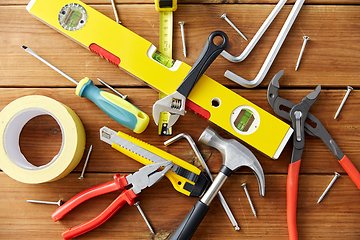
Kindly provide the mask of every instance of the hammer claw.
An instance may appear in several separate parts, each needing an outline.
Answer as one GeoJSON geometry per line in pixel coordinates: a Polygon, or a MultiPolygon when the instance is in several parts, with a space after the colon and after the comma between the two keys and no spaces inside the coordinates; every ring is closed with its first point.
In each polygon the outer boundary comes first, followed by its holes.
{"type": "Polygon", "coordinates": [[[220,171],[229,176],[233,172],[242,167],[249,167],[254,173],[257,178],[259,187],[259,192],[260,196],[265,196],[265,180],[264,173],[259,161],[251,151],[243,145],[237,141],[233,139],[225,139],[220,136],[215,130],[208,126],[201,135],[199,141],[208,146],[214,147],[221,152],[223,159],[223,165],[220,171]]]}

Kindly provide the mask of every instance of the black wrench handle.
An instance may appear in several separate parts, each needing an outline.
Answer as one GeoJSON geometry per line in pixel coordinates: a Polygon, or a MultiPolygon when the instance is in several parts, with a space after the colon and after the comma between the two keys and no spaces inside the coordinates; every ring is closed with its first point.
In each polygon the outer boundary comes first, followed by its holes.
{"type": "Polygon", "coordinates": [[[209,206],[199,200],[198,200],[185,218],[179,226],[170,237],[168,240],[190,240],[210,208],[209,206]]]}
{"type": "Polygon", "coordinates": [[[224,32],[220,31],[213,31],[209,36],[205,45],[196,61],[183,81],[176,90],[187,98],[191,91],[194,86],[210,65],[217,57],[227,46],[229,41],[227,36],[224,32]],[[216,36],[219,36],[223,38],[223,42],[219,45],[215,45],[213,41],[216,36]]]}

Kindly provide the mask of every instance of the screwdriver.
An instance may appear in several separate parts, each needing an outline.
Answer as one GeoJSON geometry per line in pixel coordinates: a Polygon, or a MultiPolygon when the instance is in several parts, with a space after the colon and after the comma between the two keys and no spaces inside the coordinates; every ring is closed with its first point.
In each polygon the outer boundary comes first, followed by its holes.
{"type": "Polygon", "coordinates": [[[115,95],[111,93],[101,90],[92,83],[94,82],[87,77],[78,82],[54,66],[38,55],[32,50],[25,46],[21,46],[24,50],[38,59],[65,77],[77,85],[76,90],[76,95],[87,98],[93,102],[112,119],[136,133],[140,133],[145,130],[149,123],[149,116],[145,113],[126,100],[115,95]]]}

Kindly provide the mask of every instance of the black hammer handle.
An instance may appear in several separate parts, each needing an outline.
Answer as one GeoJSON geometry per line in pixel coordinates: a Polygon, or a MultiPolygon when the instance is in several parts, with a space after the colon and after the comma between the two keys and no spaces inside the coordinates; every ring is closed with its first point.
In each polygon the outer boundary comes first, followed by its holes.
{"type": "Polygon", "coordinates": [[[195,203],[195,204],[191,210],[179,226],[175,231],[170,237],[168,240],[190,240],[198,227],[203,219],[210,208],[209,206],[199,200],[195,203]]]}
{"type": "Polygon", "coordinates": [[[176,90],[187,98],[190,93],[192,89],[203,74],[210,65],[217,57],[228,45],[228,37],[224,32],[220,31],[215,31],[210,34],[204,47],[196,61],[183,81],[176,90]],[[215,45],[213,41],[216,36],[219,36],[223,38],[223,42],[219,45],[215,45]]]}

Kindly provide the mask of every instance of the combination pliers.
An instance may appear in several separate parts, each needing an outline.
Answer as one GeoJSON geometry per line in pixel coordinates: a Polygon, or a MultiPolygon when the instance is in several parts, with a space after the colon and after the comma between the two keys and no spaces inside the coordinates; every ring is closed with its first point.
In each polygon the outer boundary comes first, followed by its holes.
{"type": "Polygon", "coordinates": [[[295,104],[285,99],[278,96],[278,90],[280,89],[279,80],[283,74],[283,70],[280,70],[273,78],[268,86],[267,97],[269,104],[277,115],[291,121],[294,130],[293,137],[293,146],[291,159],[288,170],[287,185],[287,217],[289,236],[289,240],[296,240],[298,237],[296,222],[297,195],[298,187],[298,180],[302,153],[305,145],[305,140],[304,133],[320,138],[336,157],[341,165],[355,184],[360,190],[360,173],[345,154],[341,150],[332,138],[320,121],[313,115],[309,111],[310,107],[314,104],[321,90],[321,86],[319,84],[315,90],[307,95],[299,104],[295,104]],[[311,121],[314,125],[307,123],[306,120],[311,121]]]}
{"type": "Polygon", "coordinates": [[[173,164],[170,160],[165,162],[155,163],[147,165],[141,168],[136,172],[132,174],[120,176],[119,174],[114,174],[114,180],[97,186],[92,187],[77,194],[56,210],[52,215],[52,220],[57,221],[64,217],[70,211],[83,202],[91,198],[104,194],[116,191],[121,189],[125,189],[105,210],[96,217],[82,224],[67,230],[61,235],[65,239],[71,239],[83,234],[94,229],[104,223],[110,218],[127,203],[132,206],[135,202],[134,200],[142,190],[153,185],[163,178],[173,164]]]}

